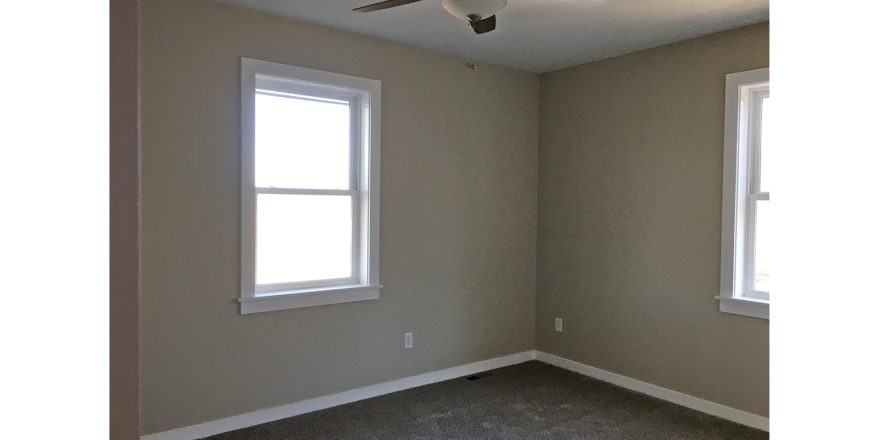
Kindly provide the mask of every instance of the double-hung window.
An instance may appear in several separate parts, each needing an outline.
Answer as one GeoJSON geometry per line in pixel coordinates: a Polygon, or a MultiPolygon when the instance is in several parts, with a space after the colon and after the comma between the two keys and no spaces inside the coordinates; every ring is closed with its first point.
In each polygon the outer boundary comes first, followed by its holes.
{"type": "Polygon", "coordinates": [[[720,311],[762,318],[769,318],[770,272],[772,253],[771,234],[773,217],[770,193],[773,178],[772,140],[768,135],[772,129],[772,123],[769,84],[769,68],[729,74],[726,79],[726,91],[723,200],[720,311]]]}
{"type": "Polygon", "coordinates": [[[379,169],[380,83],[374,80],[250,59],[242,58],[242,155],[241,310],[242,314],[379,298],[379,169]]]}

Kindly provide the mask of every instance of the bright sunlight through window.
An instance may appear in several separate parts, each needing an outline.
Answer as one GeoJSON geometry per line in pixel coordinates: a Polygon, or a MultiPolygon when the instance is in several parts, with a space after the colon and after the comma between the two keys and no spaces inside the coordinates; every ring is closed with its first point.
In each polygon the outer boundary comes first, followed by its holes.
{"type": "Polygon", "coordinates": [[[263,188],[297,190],[325,189],[329,190],[350,189],[350,107],[348,102],[328,101],[306,97],[276,94],[259,90],[256,94],[255,179],[258,188],[257,205],[256,281],[258,285],[333,279],[349,279],[353,273],[353,195],[346,193],[313,195],[260,193],[263,188]]]}

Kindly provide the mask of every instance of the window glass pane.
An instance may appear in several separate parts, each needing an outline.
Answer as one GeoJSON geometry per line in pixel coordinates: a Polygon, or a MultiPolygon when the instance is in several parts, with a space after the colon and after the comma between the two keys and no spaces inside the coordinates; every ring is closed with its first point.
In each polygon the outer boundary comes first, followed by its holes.
{"type": "Polygon", "coordinates": [[[772,241],[769,237],[770,232],[773,228],[772,223],[774,219],[771,206],[769,201],[757,201],[755,207],[756,211],[755,228],[755,253],[754,266],[755,270],[754,289],[759,291],[770,292],[770,267],[772,256],[772,241]]]}
{"type": "Polygon", "coordinates": [[[773,168],[769,152],[772,147],[772,138],[771,134],[772,126],[772,113],[769,95],[763,98],[762,103],[761,131],[760,172],[760,187],[762,192],[769,192],[772,184],[771,182],[772,178],[770,174],[773,168]]]}
{"type": "Polygon", "coordinates": [[[345,278],[352,277],[352,198],[348,196],[317,195],[257,194],[256,284],[280,283],[345,278]]]}
{"type": "Polygon", "coordinates": [[[255,182],[258,187],[325,189],[349,189],[350,123],[349,102],[311,99],[297,95],[279,95],[257,92],[255,98],[255,182]]]}

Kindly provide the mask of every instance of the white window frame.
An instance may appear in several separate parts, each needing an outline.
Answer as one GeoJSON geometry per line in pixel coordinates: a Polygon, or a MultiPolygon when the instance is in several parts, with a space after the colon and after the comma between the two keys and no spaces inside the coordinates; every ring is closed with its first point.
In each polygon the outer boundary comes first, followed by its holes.
{"type": "Polygon", "coordinates": [[[242,119],[241,180],[241,291],[239,300],[242,314],[378,299],[380,295],[379,260],[381,81],[241,57],[241,115],[242,119]],[[351,110],[351,180],[353,189],[340,190],[324,189],[258,188],[255,184],[255,91],[258,87],[262,89],[270,87],[272,91],[347,101],[351,110]],[[351,195],[352,199],[353,226],[352,235],[352,278],[260,285],[256,285],[256,194],[274,194],[288,194],[351,195]]]}
{"type": "Polygon", "coordinates": [[[763,98],[769,95],[769,68],[728,74],[726,78],[722,224],[721,281],[719,298],[721,311],[769,320],[769,293],[753,289],[755,240],[755,207],[758,200],[770,200],[769,192],[760,192],[760,162],[762,107],[763,98]]]}

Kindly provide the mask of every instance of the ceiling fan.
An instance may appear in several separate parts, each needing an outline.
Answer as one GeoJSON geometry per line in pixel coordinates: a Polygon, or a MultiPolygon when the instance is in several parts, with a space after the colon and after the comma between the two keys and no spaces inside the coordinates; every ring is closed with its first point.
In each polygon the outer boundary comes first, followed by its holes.
{"type": "MultiPolygon", "coordinates": [[[[476,34],[481,34],[489,32],[496,28],[496,19],[495,14],[503,8],[507,4],[507,0],[442,0],[443,7],[451,14],[467,21],[476,34]]],[[[417,2],[422,0],[387,0],[354,9],[353,11],[363,13],[376,11],[404,5],[417,2]]]]}

